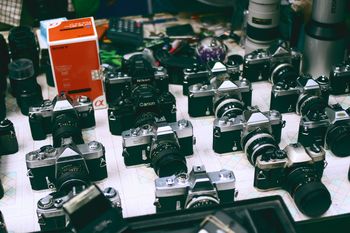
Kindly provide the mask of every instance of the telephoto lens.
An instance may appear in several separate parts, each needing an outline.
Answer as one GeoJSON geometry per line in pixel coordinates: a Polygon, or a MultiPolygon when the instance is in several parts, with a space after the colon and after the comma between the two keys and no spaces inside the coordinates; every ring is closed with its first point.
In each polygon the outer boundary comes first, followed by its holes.
{"type": "Polygon", "coordinates": [[[247,25],[246,33],[247,35],[245,47],[246,53],[248,53],[257,49],[262,49],[267,48],[278,38],[279,32],[278,28],[280,20],[280,0],[249,0],[249,11],[247,25]]]}
{"type": "Polygon", "coordinates": [[[8,38],[11,55],[12,60],[16,60],[22,58],[26,58],[32,61],[34,66],[35,73],[38,74],[39,70],[39,53],[37,44],[34,33],[32,31],[30,27],[24,26],[18,26],[20,27],[15,27],[10,30],[8,38]]]}
{"type": "Polygon", "coordinates": [[[347,0],[331,0],[327,1],[321,0],[313,0],[312,18],[305,28],[305,39],[303,52],[304,58],[303,64],[304,68],[304,73],[310,74],[314,77],[318,77],[324,75],[328,76],[333,65],[339,64],[344,60],[346,48],[346,35],[347,31],[345,21],[347,0]]]}
{"type": "Polygon", "coordinates": [[[34,106],[40,106],[43,100],[41,88],[37,82],[32,60],[27,59],[23,58],[16,60],[12,61],[9,65],[9,74],[11,90],[12,94],[16,97],[17,103],[23,115],[28,115],[29,107],[34,106]]]}

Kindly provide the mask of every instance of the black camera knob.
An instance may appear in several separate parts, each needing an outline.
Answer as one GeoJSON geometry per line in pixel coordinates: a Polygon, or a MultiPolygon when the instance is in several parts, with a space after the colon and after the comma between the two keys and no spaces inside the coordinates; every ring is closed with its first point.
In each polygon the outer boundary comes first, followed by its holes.
{"type": "Polygon", "coordinates": [[[54,204],[53,197],[50,195],[49,195],[45,197],[40,199],[38,202],[38,208],[43,209],[47,209],[51,208],[54,204]]]}
{"type": "Polygon", "coordinates": [[[287,156],[286,152],[281,150],[276,150],[274,154],[275,154],[276,159],[285,159],[287,156]]]}
{"type": "Polygon", "coordinates": [[[318,145],[314,143],[315,144],[312,144],[310,148],[312,152],[318,153],[322,152],[321,151],[320,145],[319,147],[318,145]]]}

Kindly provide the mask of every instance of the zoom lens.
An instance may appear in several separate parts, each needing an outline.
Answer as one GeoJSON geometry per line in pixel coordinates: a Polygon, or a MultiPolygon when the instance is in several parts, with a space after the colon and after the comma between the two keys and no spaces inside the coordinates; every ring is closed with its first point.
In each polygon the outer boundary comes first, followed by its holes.
{"type": "Polygon", "coordinates": [[[163,177],[180,174],[181,173],[187,173],[187,168],[186,161],[185,157],[181,154],[180,149],[177,143],[167,141],[165,142],[159,142],[154,149],[152,149],[150,156],[151,161],[151,165],[156,173],[159,177],[163,177]]]}
{"type": "Polygon", "coordinates": [[[66,138],[72,138],[72,141],[76,144],[83,144],[84,142],[82,135],[81,129],[79,126],[79,122],[77,117],[72,114],[66,113],[68,114],[61,114],[53,118],[52,126],[53,146],[56,147],[60,147],[62,144],[62,140],[66,138]]]}
{"type": "Polygon", "coordinates": [[[335,124],[337,125],[332,125],[328,130],[326,137],[326,143],[328,147],[332,152],[335,156],[341,157],[345,157],[350,155],[350,146],[349,141],[350,143],[350,126],[348,125],[343,125],[335,124]]]}
{"type": "Polygon", "coordinates": [[[258,156],[262,155],[266,152],[272,150],[277,150],[278,148],[278,144],[275,140],[273,136],[269,133],[263,130],[259,129],[250,132],[243,137],[242,138],[241,144],[247,157],[249,162],[253,165],[255,165],[256,160],[258,156]]]}
{"type": "Polygon", "coordinates": [[[215,116],[216,118],[227,117],[230,119],[242,114],[244,107],[244,103],[238,100],[238,99],[228,97],[224,98],[221,98],[220,99],[214,102],[214,104],[213,108],[215,111],[215,116]]]}
{"type": "Polygon", "coordinates": [[[301,212],[307,215],[312,217],[316,217],[321,215],[326,212],[331,204],[331,197],[329,192],[322,182],[315,169],[311,167],[304,166],[294,168],[288,173],[287,178],[286,185],[286,189],[294,199],[295,203],[301,212]]]}
{"type": "Polygon", "coordinates": [[[258,43],[265,43],[274,41],[278,36],[278,29],[280,17],[280,0],[249,0],[249,9],[247,29],[247,37],[252,41],[258,43]]]}

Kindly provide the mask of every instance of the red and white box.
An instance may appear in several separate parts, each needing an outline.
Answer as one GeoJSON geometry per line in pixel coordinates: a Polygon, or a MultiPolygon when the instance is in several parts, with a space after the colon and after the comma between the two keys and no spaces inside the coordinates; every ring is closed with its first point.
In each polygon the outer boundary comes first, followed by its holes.
{"type": "Polygon", "coordinates": [[[106,103],[101,78],[98,39],[93,17],[89,17],[58,22],[53,23],[49,25],[47,36],[52,69],[55,83],[58,93],[64,92],[73,98],[76,98],[81,95],[88,96],[93,103],[94,108],[97,109],[106,108],[106,103]]]}

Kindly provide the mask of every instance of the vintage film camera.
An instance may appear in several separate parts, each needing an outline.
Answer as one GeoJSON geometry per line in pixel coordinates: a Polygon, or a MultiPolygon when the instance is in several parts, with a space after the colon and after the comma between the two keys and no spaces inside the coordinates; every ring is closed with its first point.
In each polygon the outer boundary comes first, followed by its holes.
{"type": "MultiPolygon", "coordinates": [[[[67,192],[57,191],[53,192],[42,198],[37,202],[37,208],[36,212],[38,217],[38,222],[40,226],[41,231],[57,230],[62,229],[66,227],[69,220],[63,209],[63,205],[76,196],[88,188],[85,186],[74,186],[71,191],[67,192]]],[[[121,200],[118,191],[111,187],[108,187],[103,190],[103,194],[105,198],[109,199],[115,207],[119,209],[121,215],[121,200]]]]}
{"type": "Polygon", "coordinates": [[[84,184],[101,180],[107,178],[107,170],[104,145],[96,141],[92,141],[86,144],[75,145],[70,138],[64,140],[63,146],[55,148],[50,145],[44,146],[39,149],[26,154],[27,175],[29,178],[31,186],[33,190],[51,189],[55,188],[59,190],[68,190],[72,185],[79,184],[84,184]]]}
{"type": "Polygon", "coordinates": [[[350,109],[344,110],[339,104],[335,104],[326,107],[322,109],[315,113],[316,109],[306,115],[303,115],[300,121],[298,137],[298,142],[299,142],[306,147],[316,144],[330,150],[336,156],[341,157],[350,156],[350,109]]]}
{"type": "Polygon", "coordinates": [[[268,190],[281,188],[285,190],[290,194],[299,210],[306,215],[313,217],[319,216],[326,212],[331,204],[331,197],[328,190],[321,180],[326,163],[325,158],[325,152],[323,148],[314,144],[310,147],[304,147],[299,143],[287,145],[282,151],[277,147],[268,146],[268,149],[262,150],[257,148],[246,153],[247,157],[251,164],[255,166],[254,185],[258,190],[268,190]],[[255,152],[255,156],[250,155],[255,152]]]}
{"type": "Polygon", "coordinates": [[[278,144],[281,139],[281,133],[285,123],[282,119],[282,115],[277,111],[273,110],[265,112],[261,112],[257,107],[250,107],[249,109],[244,111],[243,114],[233,118],[224,117],[215,119],[213,126],[213,150],[217,153],[225,153],[235,151],[241,151],[245,142],[251,138],[254,138],[258,132],[263,132],[261,139],[267,140],[273,144],[278,144]]]}
{"type": "Polygon", "coordinates": [[[243,71],[243,78],[245,78],[251,82],[262,81],[267,81],[274,82],[274,77],[283,73],[289,76],[298,76],[301,68],[302,58],[302,54],[288,47],[287,42],[279,42],[266,49],[259,49],[252,52],[244,56],[243,71]]]}
{"type": "Polygon", "coordinates": [[[183,172],[187,172],[187,168],[185,156],[192,155],[193,153],[193,144],[195,143],[195,139],[193,135],[193,130],[191,122],[186,120],[179,120],[178,122],[170,123],[165,123],[165,122],[152,125],[147,124],[140,127],[128,130],[122,133],[124,162],[126,166],[130,166],[135,165],[149,163],[159,177],[169,176],[183,172]]]}
{"type": "Polygon", "coordinates": [[[154,67],[146,57],[145,59],[144,53],[140,52],[124,55],[123,60],[123,67],[121,71],[111,66],[104,66],[104,85],[106,96],[107,103],[110,104],[114,102],[121,96],[128,96],[128,97],[132,94],[132,90],[138,85],[145,84],[152,86],[160,92],[168,92],[169,80],[167,72],[162,66],[154,67]]]}
{"type": "Polygon", "coordinates": [[[331,90],[331,94],[335,95],[339,95],[349,93],[350,91],[350,60],[348,60],[348,61],[341,64],[336,65],[332,67],[329,78],[331,90]]]}
{"type": "Polygon", "coordinates": [[[233,203],[236,192],[235,186],[236,180],[233,172],[229,170],[224,170],[213,172],[206,172],[205,167],[203,166],[194,166],[189,174],[184,173],[167,177],[159,178],[155,180],[155,199],[156,212],[173,211],[178,210],[204,207],[222,204],[233,203]]]}
{"type": "Polygon", "coordinates": [[[298,114],[302,114],[303,108],[306,106],[310,106],[317,107],[318,105],[327,106],[329,99],[329,82],[327,77],[321,76],[314,80],[311,76],[307,75],[302,75],[295,79],[279,78],[275,81],[271,91],[270,108],[278,111],[282,113],[293,112],[297,112],[298,114]]]}
{"type": "Polygon", "coordinates": [[[211,80],[214,81],[210,84],[195,84],[189,87],[188,104],[188,112],[191,117],[197,117],[211,115],[215,115],[215,117],[229,116],[233,115],[234,116],[241,113],[244,110],[245,106],[251,106],[252,90],[250,82],[245,79],[239,81],[223,80],[219,80],[217,77],[211,80]]]}
{"type": "Polygon", "coordinates": [[[122,96],[117,99],[113,104],[109,104],[108,111],[109,131],[114,135],[121,135],[122,131],[141,126],[145,124],[151,124],[158,121],[159,119],[164,118],[168,122],[176,122],[176,101],[174,96],[169,92],[159,92],[159,90],[148,84],[142,84],[136,86],[132,91],[132,97],[122,96]]]}
{"type": "Polygon", "coordinates": [[[13,123],[10,120],[7,119],[0,121],[0,155],[5,155],[12,154],[18,152],[19,148],[17,139],[13,123]]]}
{"type": "Polygon", "coordinates": [[[89,98],[85,96],[81,96],[76,100],[72,100],[69,96],[64,93],[61,93],[54,98],[53,101],[48,100],[44,100],[40,107],[31,107],[29,110],[29,122],[33,139],[36,140],[42,140],[46,138],[46,135],[52,133],[53,139],[53,147],[60,147],[62,138],[72,137],[73,141],[77,144],[81,144],[84,143],[82,136],[81,129],[89,128],[95,126],[95,119],[93,105],[89,98]]]}

